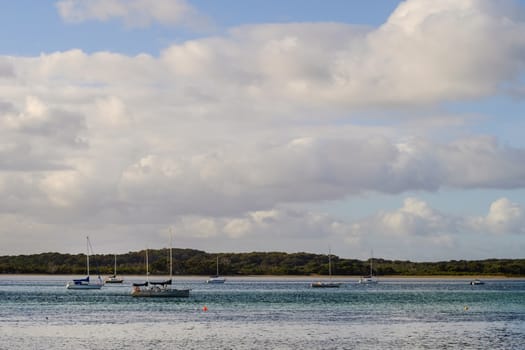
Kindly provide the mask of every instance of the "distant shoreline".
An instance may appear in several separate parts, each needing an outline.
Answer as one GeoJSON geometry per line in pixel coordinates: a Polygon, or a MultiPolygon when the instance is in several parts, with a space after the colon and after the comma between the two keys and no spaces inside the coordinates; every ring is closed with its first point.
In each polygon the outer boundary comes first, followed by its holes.
{"type": "MultiPolygon", "coordinates": [[[[219,273],[228,276],[285,276],[290,279],[294,276],[305,277],[329,276],[330,260],[327,255],[308,253],[259,252],[245,253],[221,253],[213,254],[198,250],[175,248],[173,252],[173,270],[176,276],[208,276],[216,273],[217,264],[219,264],[219,273]]],[[[378,276],[407,278],[416,277],[446,278],[478,276],[525,277],[525,259],[491,259],[476,261],[457,260],[437,262],[415,262],[374,258],[373,263],[373,274],[378,276]]],[[[80,275],[86,273],[86,255],[80,254],[43,253],[29,256],[0,256],[0,273],[41,274],[73,274],[80,275]]],[[[115,261],[117,258],[117,273],[127,275],[145,275],[145,252],[140,251],[117,255],[92,255],[91,260],[91,272],[99,272],[106,275],[113,274],[115,261]]],[[[332,255],[331,264],[331,274],[345,278],[355,278],[370,273],[371,261],[342,258],[332,255]]],[[[157,275],[169,273],[167,249],[149,249],[149,272],[157,275]]]]}
{"type": "MultiPolygon", "coordinates": [[[[454,280],[470,280],[474,279],[493,280],[525,280],[525,276],[482,275],[478,274],[474,275],[385,275],[376,276],[378,279],[393,280],[401,279],[406,280],[426,280],[424,279],[433,280],[443,279],[454,280]]],[[[236,275],[232,276],[226,275],[221,275],[227,279],[237,280],[246,279],[254,279],[311,280],[325,280],[331,277],[324,275],[236,275]]],[[[32,276],[39,277],[59,277],[70,278],[73,276],[86,276],[83,274],[52,274],[18,273],[14,274],[8,273],[0,273],[0,278],[9,276],[28,277],[32,276]]],[[[332,279],[341,281],[348,280],[357,280],[362,276],[356,275],[332,275],[332,279]]],[[[175,275],[172,279],[190,279],[195,280],[202,279],[204,280],[210,276],[196,275],[175,275]]],[[[119,276],[125,279],[145,279],[144,275],[130,274],[132,275],[119,274],[119,276]]],[[[149,275],[150,280],[166,278],[166,275],[149,275]]],[[[99,276],[96,274],[91,274],[92,279],[99,276]]],[[[99,274],[103,278],[109,274],[99,274]]]]}

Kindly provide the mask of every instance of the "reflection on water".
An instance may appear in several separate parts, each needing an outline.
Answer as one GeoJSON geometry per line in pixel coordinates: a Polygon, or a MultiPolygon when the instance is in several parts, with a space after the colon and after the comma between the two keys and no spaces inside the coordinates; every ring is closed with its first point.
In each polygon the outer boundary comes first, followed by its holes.
{"type": "Polygon", "coordinates": [[[80,291],[66,290],[64,286],[69,277],[57,276],[0,276],[0,349],[24,348],[51,349],[66,346],[78,349],[142,349],[146,348],[169,349],[184,347],[188,349],[213,349],[222,348],[241,349],[268,348],[291,349],[436,349],[520,349],[525,338],[525,280],[491,280],[481,286],[470,286],[467,280],[384,280],[376,285],[361,285],[350,279],[338,289],[310,289],[310,279],[232,278],[223,285],[206,284],[199,278],[176,280],[178,286],[192,288],[190,299],[137,299],[130,296],[131,284],[107,286],[100,290],[80,291]]]}

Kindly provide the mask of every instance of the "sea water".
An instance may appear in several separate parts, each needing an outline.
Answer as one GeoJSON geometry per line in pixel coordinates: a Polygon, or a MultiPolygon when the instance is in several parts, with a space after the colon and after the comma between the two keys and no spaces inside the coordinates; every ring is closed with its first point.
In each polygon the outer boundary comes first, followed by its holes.
{"type": "Polygon", "coordinates": [[[525,280],[490,279],[483,285],[471,286],[468,279],[381,279],[379,284],[361,285],[354,279],[342,280],[341,288],[327,289],[310,288],[311,278],[231,278],[223,285],[205,284],[205,278],[176,278],[174,287],[191,288],[191,297],[182,299],[131,298],[131,283],[139,279],[128,278],[123,285],[107,285],[99,290],[67,290],[65,286],[68,276],[18,276],[0,275],[0,349],[254,349],[525,349],[525,280]]]}

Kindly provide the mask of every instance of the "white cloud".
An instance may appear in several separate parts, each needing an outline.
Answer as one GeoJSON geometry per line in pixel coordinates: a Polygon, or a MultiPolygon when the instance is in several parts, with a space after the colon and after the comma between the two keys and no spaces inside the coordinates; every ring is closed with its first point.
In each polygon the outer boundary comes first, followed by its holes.
{"type": "Polygon", "coordinates": [[[321,237],[327,241],[342,234],[350,234],[348,225],[325,214],[293,209],[276,208],[269,210],[248,212],[236,217],[225,217],[219,218],[196,216],[187,216],[175,222],[174,231],[178,237],[197,237],[206,239],[219,236],[232,239],[238,239],[248,237],[264,240],[273,240],[277,238],[288,239],[311,239],[321,237]]]}
{"type": "MultiPolygon", "coordinates": [[[[118,202],[126,216],[118,220],[146,220],[151,214],[160,219],[169,215],[237,215],[243,212],[271,208],[281,203],[305,203],[326,200],[339,200],[356,194],[380,192],[393,194],[416,190],[433,191],[448,187],[463,188],[486,187],[520,188],[525,170],[525,151],[500,146],[491,138],[461,139],[449,144],[438,144],[420,139],[407,139],[400,142],[376,135],[373,130],[332,127],[327,126],[323,129],[307,129],[292,127],[285,129],[251,130],[236,126],[197,122],[188,124],[169,117],[154,116],[147,118],[134,110],[132,123],[127,118],[129,107],[111,97],[94,100],[87,128],[68,128],[76,116],[64,113],[59,126],[40,132],[38,137],[29,137],[23,148],[12,141],[21,137],[20,130],[9,132],[5,130],[0,152],[3,156],[0,165],[5,170],[59,170],[74,174],[76,187],[86,189],[70,204],[80,210],[89,202],[102,212],[108,209],[100,204],[102,198],[118,202]],[[61,140],[85,138],[84,146],[56,141],[61,140]],[[291,138],[289,134],[307,134],[311,136],[291,138]],[[232,129],[238,136],[228,139],[232,129]]],[[[44,179],[53,178],[53,174],[35,174],[35,183],[44,179]]],[[[7,178],[18,176],[9,172],[2,174],[7,178]]],[[[46,193],[56,187],[45,185],[46,193]]],[[[56,198],[63,198],[61,190],[56,198]]]]}
{"type": "Polygon", "coordinates": [[[8,59],[4,59],[3,57],[0,57],[0,78],[12,78],[14,75],[14,70],[12,65],[8,59]]]}
{"type": "Polygon", "coordinates": [[[484,217],[478,217],[470,218],[466,225],[476,231],[487,232],[500,235],[507,234],[521,234],[525,233],[525,213],[521,204],[512,202],[506,198],[501,198],[491,203],[488,214],[484,217]]]}
{"type": "Polygon", "coordinates": [[[56,3],[60,16],[66,21],[71,22],[82,22],[90,20],[107,21],[115,18],[122,19],[126,25],[136,27],[148,26],[155,22],[165,25],[182,25],[192,28],[196,28],[208,25],[206,19],[201,15],[185,0],[74,0],[61,0],[56,3]]]}
{"type": "MultiPolygon", "coordinates": [[[[354,242],[357,237],[358,246],[364,250],[371,247],[382,256],[388,256],[396,258],[416,255],[418,260],[431,260],[458,259],[472,256],[479,259],[483,258],[512,255],[519,256],[521,242],[513,234],[524,234],[525,217],[521,204],[513,203],[505,197],[495,201],[490,205],[489,213],[485,217],[465,216],[460,216],[454,213],[440,211],[432,207],[427,203],[417,198],[410,197],[405,199],[403,206],[397,209],[386,211],[379,211],[369,217],[358,220],[352,223],[350,241],[354,242]],[[501,253],[499,246],[506,246],[507,252],[501,253]],[[499,236],[498,242],[493,240],[495,234],[499,236]],[[516,246],[504,242],[517,242],[516,246]]],[[[360,254],[361,258],[366,258],[367,254],[360,254]]]]}
{"type": "Polygon", "coordinates": [[[69,168],[68,158],[86,146],[84,137],[85,127],[85,119],[80,115],[50,106],[39,98],[30,95],[24,97],[23,106],[20,110],[13,104],[9,104],[5,111],[1,111],[0,126],[0,169],[8,172],[2,175],[7,177],[18,176],[8,173],[12,171],[26,172],[29,177],[33,171],[42,171],[61,170],[69,168]]]}
{"type": "Polygon", "coordinates": [[[492,1],[442,1],[435,3],[429,0],[423,1],[407,1],[401,4],[380,29],[371,33],[368,38],[369,56],[372,60],[368,62],[368,68],[380,67],[375,75],[370,71],[365,71],[370,77],[375,76],[382,88],[390,88],[392,102],[401,101],[415,98],[420,102],[485,96],[496,91],[501,81],[512,81],[515,76],[523,71],[523,57],[516,48],[524,46],[523,35],[524,25],[522,19],[514,9],[503,6],[494,6],[492,1]]]}
{"type": "MultiPolygon", "coordinates": [[[[166,225],[177,221],[182,237],[244,239],[281,233],[292,240],[301,237],[336,236],[356,245],[370,231],[405,239],[414,238],[450,246],[465,221],[444,214],[415,199],[408,199],[402,208],[373,217],[376,222],[358,221],[352,230],[347,223],[309,212],[296,213],[282,209],[297,203],[305,206],[327,200],[339,200],[365,193],[399,194],[408,191],[438,191],[443,188],[468,189],[509,189],[525,187],[525,149],[508,146],[497,137],[460,134],[455,127],[462,117],[434,111],[435,104],[480,98],[521,86],[525,44],[525,22],[512,11],[485,1],[404,1],[382,27],[368,28],[336,23],[305,23],[249,25],[231,29],[229,33],[172,44],[157,57],[143,53],[132,57],[112,52],[85,53],[81,50],[47,53],[34,57],[0,57],[0,196],[8,199],[0,204],[6,212],[19,211],[21,221],[62,224],[99,225],[109,230],[116,225],[140,238],[139,225],[166,225]],[[405,119],[401,129],[391,106],[402,106],[414,118],[426,118],[417,125],[426,132],[416,138],[405,119]],[[366,108],[373,108],[382,118],[367,120],[366,108]],[[426,137],[444,130],[448,133],[446,141],[426,137]],[[457,134],[449,142],[451,125],[457,134]]],[[[57,3],[64,19],[73,21],[123,19],[128,25],[165,24],[186,25],[193,11],[186,2],[100,1],[70,1],[57,3]],[[144,13],[143,23],[134,16],[144,13]]],[[[492,208],[487,217],[470,220],[482,231],[518,231],[519,215],[506,206],[492,208]]]]}
{"type": "Polygon", "coordinates": [[[173,46],[163,53],[163,58],[174,73],[198,79],[210,76],[223,87],[236,83],[241,83],[248,98],[272,93],[271,97],[278,101],[283,99],[315,106],[322,102],[349,106],[408,105],[434,103],[441,101],[484,97],[499,90],[503,81],[513,85],[515,77],[523,73],[524,58],[520,53],[525,45],[523,21],[511,11],[490,6],[484,1],[457,2],[407,1],[398,8],[382,27],[365,32],[363,28],[334,24],[319,23],[248,26],[232,30],[229,37],[197,40],[173,46]]]}
{"type": "Polygon", "coordinates": [[[457,219],[446,215],[430,207],[427,203],[416,198],[409,197],[405,199],[403,207],[397,210],[380,212],[368,219],[358,222],[353,225],[353,229],[356,234],[364,235],[372,233],[381,236],[398,236],[402,237],[411,236],[427,236],[438,242],[448,235],[457,231],[457,219]]]}
{"type": "Polygon", "coordinates": [[[438,148],[436,151],[444,173],[446,173],[447,181],[448,185],[463,188],[473,187],[504,188],[515,188],[525,186],[525,170],[521,165],[525,160],[525,151],[522,149],[513,148],[509,146],[500,145],[494,137],[488,136],[479,136],[456,141],[438,148]]]}
{"type": "Polygon", "coordinates": [[[61,207],[69,207],[76,204],[74,200],[78,200],[79,192],[82,193],[82,186],[79,185],[82,181],[82,175],[73,171],[63,171],[61,172],[53,172],[45,176],[40,183],[40,188],[48,197],[50,204],[61,207]]]}
{"type": "MultiPolygon", "coordinates": [[[[109,90],[118,89],[118,97],[132,97],[145,90],[168,104],[168,97],[162,94],[167,90],[172,101],[198,104],[207,117],[225,114],[234,119],[245,119],[248,112],[252,119],[259,116],[252,110],[265,111],[264,119],[270,115],[291,118],[314,108],[317,115],[340,115],[350,107],[411,106],[485,97],[520,85],[518,77],[523,74],[525,59],[521,53],[525,47],[525,24],[515,12],[483,1],[456,2],[423,0],[403,2],[380,28],[366,28],[334,23],[305,23],[252,25],[232,29],[227,35],[191,40],[165,48],[159,59],[143,55],[132,58],[110,53],[85,54],[75,51],[44,55],[38,60],[30,60],[30,66],[14,69],[20,77],[29,69],[30,79],[40,78],[48,84],[66,83],[91,94],[88,84],[98,84],[109,90]],[[152,91],[153,86],[165,89],[152,91]]],[[[141,1],[134,2],[106,1],[83,1],[85,8],[109,7],[101,13],[125,13],[130,8],[144,6],[146,14],[160,5],[145,6],[141,1]]],[[[72,1],[63,3],[73,8],[78,4],[72,1]]]]}
{"type": "MultiPolygon", "coordinates": [[[[405,199],[402,207],[391,211],[380,211],[369,217],[353,222],[350,237],[361,247],[373,247],[384,256],[398,257],[414,254],[421,260],[432,260],[449,258],[456,259],[463,254],[474,254],[479,258],[478,253],[483,251],[486,255],[480,257],[499,256],[497,246],[510,239],[512,234],[525,234],[525,214],[521,204],[515,203],[506,198],[501,198],[491,203],[487,216],[461,216],[448,212],[444,212],[434,209],[427,203],[419,199],[410,197],[405,199]],[[500,242],[490,242],[494,233],[500,237],[500,242]]],[[[508,247],[514,251],[518,251],[520,247],[508,247]]]]}
{"type": "Polygon", "coordinates": [[[525,214],[521,204],[514,203],[505,197],[492,202],[488,213],[485,217],[459,216],[449,213],[441,212],[431,207],[425,202],[416,198],[410,197],[405,199],[402,208],[390,211],[380,211],[368,218],[356,221],[352,226],[353,235],[363,237],[371,235],[387,240],[389,236],[404,239],[422,238],[436,245],[444,244],[449,245],[454,241],[454,237],[465,233],[474,234],[479,237],[489,234],[508,234],[525,233],[525,214]]]}
{"type": "Polygon", "coordinates": [[[98,122],[102,125],[112,128],[116,128],[129,125],[133,119],[132,112],[127,109],[123,101],[117,97],[111,96],[100,98],[95,101],[96,110],[98,109],[92,119],[99,118],[98,122]]]}

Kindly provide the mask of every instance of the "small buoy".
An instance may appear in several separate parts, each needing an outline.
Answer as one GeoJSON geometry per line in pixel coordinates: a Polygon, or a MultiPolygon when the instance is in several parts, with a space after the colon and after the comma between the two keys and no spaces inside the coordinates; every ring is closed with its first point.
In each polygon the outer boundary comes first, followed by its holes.
{"type": "Polygon", "coordinates": [[[208,311],[208,309],[206,305],[205,306],[204,305],[202,309],[204,312],[208,311]]]}
{"type": "Polygon", "coordinates": [[[469,310],[469,307],[468,306],[464,306],[464,310],[467,311],[469,310]]]}

